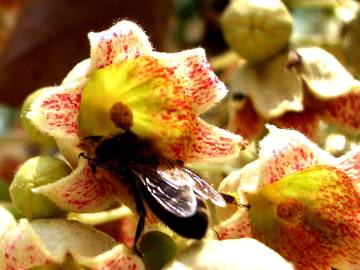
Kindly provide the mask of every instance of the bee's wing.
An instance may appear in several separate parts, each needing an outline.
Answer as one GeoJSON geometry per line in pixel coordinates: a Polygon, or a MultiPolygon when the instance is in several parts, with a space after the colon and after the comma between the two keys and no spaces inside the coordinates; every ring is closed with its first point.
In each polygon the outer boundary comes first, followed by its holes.
{"type": "Polygon", "coordinates": [[[197,204],[196,197],[191,186],[185,184],[181,181],[173,181],[172,177],[168,173],[164,172],[160,174],[157,170],[148,169],[146,170],[133,170],[133,171],[141,181],[143,185],[151,196],[164,208],[168,211],[175,215],[179,217],[187,217],[191,216],[196,212],[197,204]]]}
{"type": "MultiPolygon", "coordinates": [[[[189,169],[181,166],[176,166],[170,169],[158,171],[159,175],[167,174],[167,179],[172,180],[172,182],[182,182],[182,185],[187,185],[191,186],[194,191],[202,198],[206,200],[209,200],[217,206],[224,207],[226,203],[222,196],[209,184],[205,180],[195,173],[189,169]]],[[[181,183],[178,184],[181,185],[181,183]]]]}

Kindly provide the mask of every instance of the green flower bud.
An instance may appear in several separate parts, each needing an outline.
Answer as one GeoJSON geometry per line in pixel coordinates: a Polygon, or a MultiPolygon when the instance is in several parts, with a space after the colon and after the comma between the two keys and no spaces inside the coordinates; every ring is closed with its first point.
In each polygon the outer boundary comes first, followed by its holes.
{"type": "Polygon", "coordinates": [[[33,193],[32,189],[36,187],[51,183],[69,174],[71,170],[65,162],[53,157],[39,156],[30,159],[24,163],[16,173],[13,181],[10,187],[10,195],[14,205],[22,215],[30,219],[35,218],[44,218],[57,217],[64,212],[52,202],[44,196],[40,194],[33,193]]]}
{"type": "Polygon", "coordinates": [[[276,54],[287,45],[292,31],[292,18],[289,12],[283,3],[279,0],[233,0],[224,11],[221,19],[221,23],[224,36],[229,46],[241,56],[251,62],[255,62],[263,60],[276,54]]]}
{"type": "Polygon", "coordinates": [[[25,100],[21,108],[21,112],[20,116],[21,118],[21,122],[24,128],[25,128],[29,135],[35,142],[40,143],[43,145],[50,146],[54,146],[55,142],[53,138],[42,133],[36,128],[26,116],[27,112],[29,112],[32,104],[35,99],[39,96],[40,96],[49,90],[49,88],[41,88],[34,92],[29,95],[25,100]]]}
{"type": "Polygon", "coordinates": [[[177,251],[177,246],[174,240],[168,235],[162,232],[158,231],[152,231],[147,233],[143,236],[141,244],[140,249],[143,255],[143,261],[145,265],[147,270],[159,270],[169,261],[176,255],[177,251]]]}

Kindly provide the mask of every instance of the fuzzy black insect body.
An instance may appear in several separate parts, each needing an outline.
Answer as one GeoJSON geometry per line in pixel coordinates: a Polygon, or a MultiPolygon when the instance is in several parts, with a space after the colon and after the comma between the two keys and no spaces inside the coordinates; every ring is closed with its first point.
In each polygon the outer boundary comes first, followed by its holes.
{"type": "Polygon", "coordinates": [[[98,166],[108,169],[121,176],[125,183],[130,185],[133,192],[139,219],[138,225],[135,238],[135,245],[141,234],[143,229],[146,212],[143,202],[145,201],[154,214],[163,222],[175,232],[184,237],[197,239],[201,239],[206,233],[208,226],[208,212],[204,200],[209,200],[219,206],[225,206],[225,202],[222,196],[215,190],[203,179],[198,175],[185,167],[178,161],[173,161],[163,157],[159,153],[157,149],[149,140],[145,140],[140,138],[128,130],[123,134],[114,136],[110,138],[94,137],[89,137],[84,140],[90,142],[95,146],[91,156],[87,157],[95,168],[98,166]]]}

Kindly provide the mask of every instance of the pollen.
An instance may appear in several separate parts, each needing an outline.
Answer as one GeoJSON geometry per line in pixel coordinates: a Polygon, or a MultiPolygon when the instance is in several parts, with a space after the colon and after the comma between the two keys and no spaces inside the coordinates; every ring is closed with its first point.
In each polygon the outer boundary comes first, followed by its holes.
{"type": "Polygon", "coordinates": [[[110,117],[113,123],[118,127],[124,130],[129,130],[130,128],[133,124],[133,115],[131,111],[126,105],[121,102],[117,102],[111,107],[110,112],[110,117]]]}

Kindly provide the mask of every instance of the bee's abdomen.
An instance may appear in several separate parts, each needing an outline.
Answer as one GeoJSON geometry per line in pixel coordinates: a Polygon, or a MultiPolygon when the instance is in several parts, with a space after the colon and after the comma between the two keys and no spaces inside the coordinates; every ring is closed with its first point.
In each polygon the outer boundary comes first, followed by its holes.
{"type": "Polygon", "coordinates": [[[180,217],[168,211],[164,208],[146,191],[142,193],[146,202],[150,207],[150,208],[157,217],[171,229],[180,235],[187,238],[198,239],[203,238],[207,231],[208,225],[209,224],[208,213],[207,207],[202,199],[198,197],[196,210],[194,214],[188,217],[180,217]]]}

